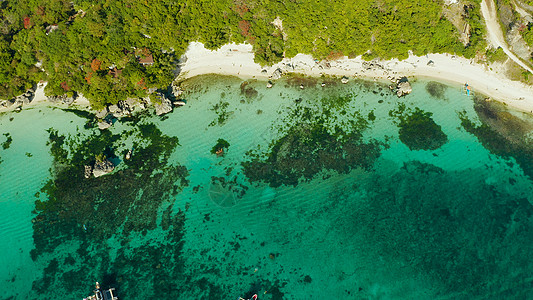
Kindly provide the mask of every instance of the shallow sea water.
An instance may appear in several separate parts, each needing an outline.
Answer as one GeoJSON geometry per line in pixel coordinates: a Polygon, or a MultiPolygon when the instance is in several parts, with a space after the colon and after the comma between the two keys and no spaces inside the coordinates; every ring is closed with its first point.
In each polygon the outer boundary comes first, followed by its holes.
{"type": "MultiPolygon", "coordinates": [[[[70,112],[42,107],[0,115],[1,133],[10,133],[13,140],[8,149],[0,149],[0,224],[5,236],[0,249],[0,285],[5,299],[48,299],[59,296],[76,299],[89,295],[94,280],[116,287],[121,299],[235,299],[256,293],[263,299],[526,299],[533,289],[533,261],[533,182],[528,172],[533,156],[521,155],[532,150],[532,117],[503,108],[503,112],[480,115],[472,99],[463,95],[460,88],[448,85],[438,99],[427,92],[425,80],[413,82],[413,94],[398,100],[383,83],[365,82],[300,88],[279,81],[269,90],[263,82],[252,81],[247,85],[234,78],[206,76],[188,81],[187,105],[162,118],[150,116],[141,118],[138,124],[154,124],[165,135],[178,138],[179,142],[163,165],[186,167],[188,184],[179,184],[176,193],[156,189],[172,186],[179,176],[160,166],[146,178],[128,174],[113,183],[111,177],[127,173],[128,165],[122,162],[112,174],[87,182],[105,182],[105,189],[95,191],[95,215],[81,208],[82,216],[58,214],[42,227],[36,227],[45,211],[36,208],[35,200],[45,201],[49,195],[42,188],[62,170],[50,152],[48,127],[67,137],[68,150],[99,133],[97,129],[84,129],[85,119],[70,112]],[[396,111],[402,102],[408,111],[416,107],[430,113],[448,140],[434,150],[411,150],[399,137],[398,119],[391,111],[396,111]],[[484,122],[512,137],[509,143],[523,143],[523,148],[511,147],[504,152],[462,128],[460,114],[480,126],[484,122]],[[362,136],[340,144],[340,157],[314,151],[300,155],[296,146],[300,131],[303,146],[338,147],[322,142],[335,133],[361,132],[362,136]],[[320,158],[322,167],[294,184],[279,184],[271,169],[281,172],[315,164],[320,158]],[[353,145],[376,145],[367,165],[358,154],[354,164],[343,170],[336,168],[351,154],[343,150],[353,145]],[[253,180],[241,164],[252,160],[252,153],[266,165],[263,181],[253,180]],[[231,143],[222,157],[209,153],[220,137],[231,143]],[[48,234],[61,239],[30,254],[48,234]],[[305,135],[317,124],[322,124],[331,135],[305,135]],[[287,157],[286,164],[273,165],[267,157],[287,157]],[[366,128],[354,127],[349,119],[365,119],[366,128]],[[117,187],[122,183],[137,190],[131,195],[117,187]],[[111,219],[108,231],[98,225],[105,210],[104,222],[111,219]],[[120,207],[109,212],[104,207],[113,207],[120,196],[120,207]],[[347,96],[343,103],[330,104],[341,96],[347,96]],[[521,124],[518,129],[500,124],[521,124]]],[[[136,123],[116,122],[111,131],[122,139],[110,146],[117,154],[132,148],[134,157],[148,143],[129,133],[136,123]]],[[[81,185],[68,191],[85,199],[86,192],[81,185]]],[[[76,195],[63,195],[71,201],[76,201],[76,195]]]]}

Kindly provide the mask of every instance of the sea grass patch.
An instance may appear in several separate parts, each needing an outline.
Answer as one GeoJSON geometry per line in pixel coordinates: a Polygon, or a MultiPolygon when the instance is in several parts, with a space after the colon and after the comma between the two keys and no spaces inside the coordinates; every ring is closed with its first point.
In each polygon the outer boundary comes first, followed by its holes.
{"type": "Polygon", "coordinates": [[[417,107],[410,109],[406,108],[405,104],[399,103],[398,108],[388,113],[398,119],[399,134],[399,139],[411,150],[436,150],[448,142],[448,138],[439,125],[431,118],[432,114],[431,112],[426,112],[417,107]]]}
{"type": "Polygon", "coordinates": [[[259,93],[258,92],[251,84],[254,81],[258,81],[256,80],[248,80],[250,81],[245,81],[241,83],[240,87],[241,95],[245,96],[245,98],[249,101],[257,97],[259,93]]]}
{"type": "MultiPolygon", "coordinates": [[[[35,247],[31,252],[32,260],[46,261],[46,255],[67,246],[74,248],[68,260],[50,260],[41,277],[33,283],[33,290],[39,294],[50,293],[87,283],[87,275],[96,278],[114,277],[119,281],[116,285],[120,290],[120,282],[136,282],[140,273],[130,273],[138,268],[147,268],[156,260],[161,264],[180,261],[180,238],[183,225],[183,214],[167,213],[164,233],[168,236],[167,242],[160,244],[149,243],[150,232],[157,229],[158,212],[164,203],[169,203],[182,188],[188,185],[188,171],[184,166],[168,164],[169,156],[179,144],[177,138],[164,135],[154,124],[145,123],[115,136],[108,131],[96,131],[85,137],[64,136],[53,129],[49,130],[49,144],[54,161],[52,177],[36,195],[35,216],[32,222],[35,247]],[[131,159],[122,161],[112,173],[96,178],[84,176],[84,166],[93,162],[95,158],[104,155],[109,158],[123,159],[117,156],[124,139],[132,136],[135,142],[131,159]],[[150,246],[127,246],[132,239],[143,237],[150,246]],[[109,255],[110,249],[121,246],[117,257],[109,255]],[[129,251],[146,255],[143,259],[133,255],[129,251]]],[[[160,278],[165,277],[169,280],[177,280],[176,273],[162,267],[160,278]]],[[[121,296],[134,298],[137,292],[125,286],[121,291],[121,296]]],[[[147,277],[143,282],[164,290],[163,283],[147,277]]]]}
{"type": "Polygon", "coordinates": [[[212,111],[216,114],[216,118],[211,122],[210,122],[208,126],[210,127],[215,126],[223,126],[233,114],[233,113],[234,112],[229,110],[230,103],[225,101],[220,100],[219,102],[213,105],[210,109],[212,111]]]}
{"type": "Polygon", "coordinates": [[[9,149],[10,146],[13,140],[10,134],[11,133],[5,133],[2,135],[4,135],[6,139],[2,144],[2,149],[4,150],[9,149]]]}
{"type": "Polygon", "coordinates": [[[242,163],[244,173],[250,182],[264,182],[273,187],[284,185],[296,186],[302,181],[309,181],[322,171],[334,171],[340,173],[347,173],[354,168],[371,169],[375,160],[379,157],[383,144],[373,139],[363,140],[363,132],[370,126],[370,122],[357,111],[348,111],[350,104],[354,99],[353,95],[345,95],[335,99],[322,99],[318,101],[309,101],[310,106],[305,106],[302,102],[291,108],[285,119],[277,128],[283,133],[265,149],[252,150],[247,153],[248,159],[242,163]],[[319,105],[324,102],[330,105],[319,105]]]}
{"type": "Polygon", "coordinates": [[[461,126],[468,132],[474,135],[484,147],[492,153],[501,157],[509,159],[513,158],[520,166],[526,175],[531,179],[533,179],[533,149],[529,143],[525,140],[521,140],[514,139],[510,136],[505,135],[499,130],[485,122],[482,122],[480,126],[467,117],[465,111],[459,113],[459,117],[461,120],[461,126]]]}
{"type": "Polygon", "coordinates": [[[434,98],[444,100],[445,98],[445,93],[448,87],[446,85],[439,82],[433,81],[431,81],[426,84],[425,88],[428,93],[434,98]]]}

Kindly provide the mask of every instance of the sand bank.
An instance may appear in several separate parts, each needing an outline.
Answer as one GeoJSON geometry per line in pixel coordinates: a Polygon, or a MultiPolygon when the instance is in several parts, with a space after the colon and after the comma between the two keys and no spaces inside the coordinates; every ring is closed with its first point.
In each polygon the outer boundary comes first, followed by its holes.
{"type": "Polygon", "coordinates": [[[278,68],[285,72],[294,72],[312,76],[330,75],[335,76],[347,76],[351,78],[384,79],[403,76],[412,77],[423,77],[433,79],[437,81],[463,85],[467,82],[474,92],[484,94],[496,100],[501,101],[517,109],[533,113],[533,87],[507,78],[504,73],[497,70],[490,70],[486,65],[476,64],[471,60],[446,54],[429,54],[425,56],[410,55],[408,59],[400,61],[396,59],[388,60],[377,60],[372,66],[360,57],[352,59],[345,58],[327,63],[323,62],[317,62],[309,55],[299,54],[293,58],[287,59],[273,66],[264,68],[254,62],[254,55],[250,44],[228,44],[215,51],[207,50],[201,43],[193,42],[189,46],[182,61],[179,79],[189,78],[198,75],[213,73],[227,75],[233,75],[245,78],[267,79],[278,68]]]}

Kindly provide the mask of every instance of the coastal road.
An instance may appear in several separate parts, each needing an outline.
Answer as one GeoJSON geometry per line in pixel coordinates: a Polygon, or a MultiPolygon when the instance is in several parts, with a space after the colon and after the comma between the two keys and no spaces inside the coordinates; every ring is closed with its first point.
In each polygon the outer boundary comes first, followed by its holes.
{"type": "Polygon", "coordinates": [[[489,40],[493,45],[497,47],[501,47],[506,55],[520,66],[528,71],[533,74],[533,69],[531,68],[513,53],[509,48],[506,41],[497,16],[496,8],[495,4],[493,0],[482,0],[481,5],[481,11],[485,21],[487,27],[487,31],[489,40]]]}

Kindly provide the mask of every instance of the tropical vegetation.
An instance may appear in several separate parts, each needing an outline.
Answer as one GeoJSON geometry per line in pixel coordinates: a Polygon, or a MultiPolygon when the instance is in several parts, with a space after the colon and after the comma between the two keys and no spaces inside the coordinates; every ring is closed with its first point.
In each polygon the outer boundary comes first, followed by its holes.
{"type": "Polygon", "coordinates": [[[176,63],[192,40],[203,42],[207,48],[214,49],[229,42],[247,42],[253,45],[256,61],[264,66],[299,53],[311,54],[318,59],[333,59],[346,55],[351,57],[362,55],[368,59],[376,58],[407,57],[409,49],[419,55],[431,52],[448,52],[471,57],[484,48],[483,27],[479,12],[479,0],[468,0],[465,17],[472,28],[470,42],[466,46],[459,41],[459,32],[442,14],[443,0],[316,0],[312,1],[294,0],[124,0],[120,1],[102,0],[0,0],[0,98],[6,99],[22,93],[41,80],[47,81],[46,93],[50,95],[74,95],[80,92],[89,99],[96,108],[115,103],[127,97],[143,97],[158,88],[165,88],[174,79],[176,63]],[[153,63],[139,64],[140,60],[153,59],[153,63]]]}

